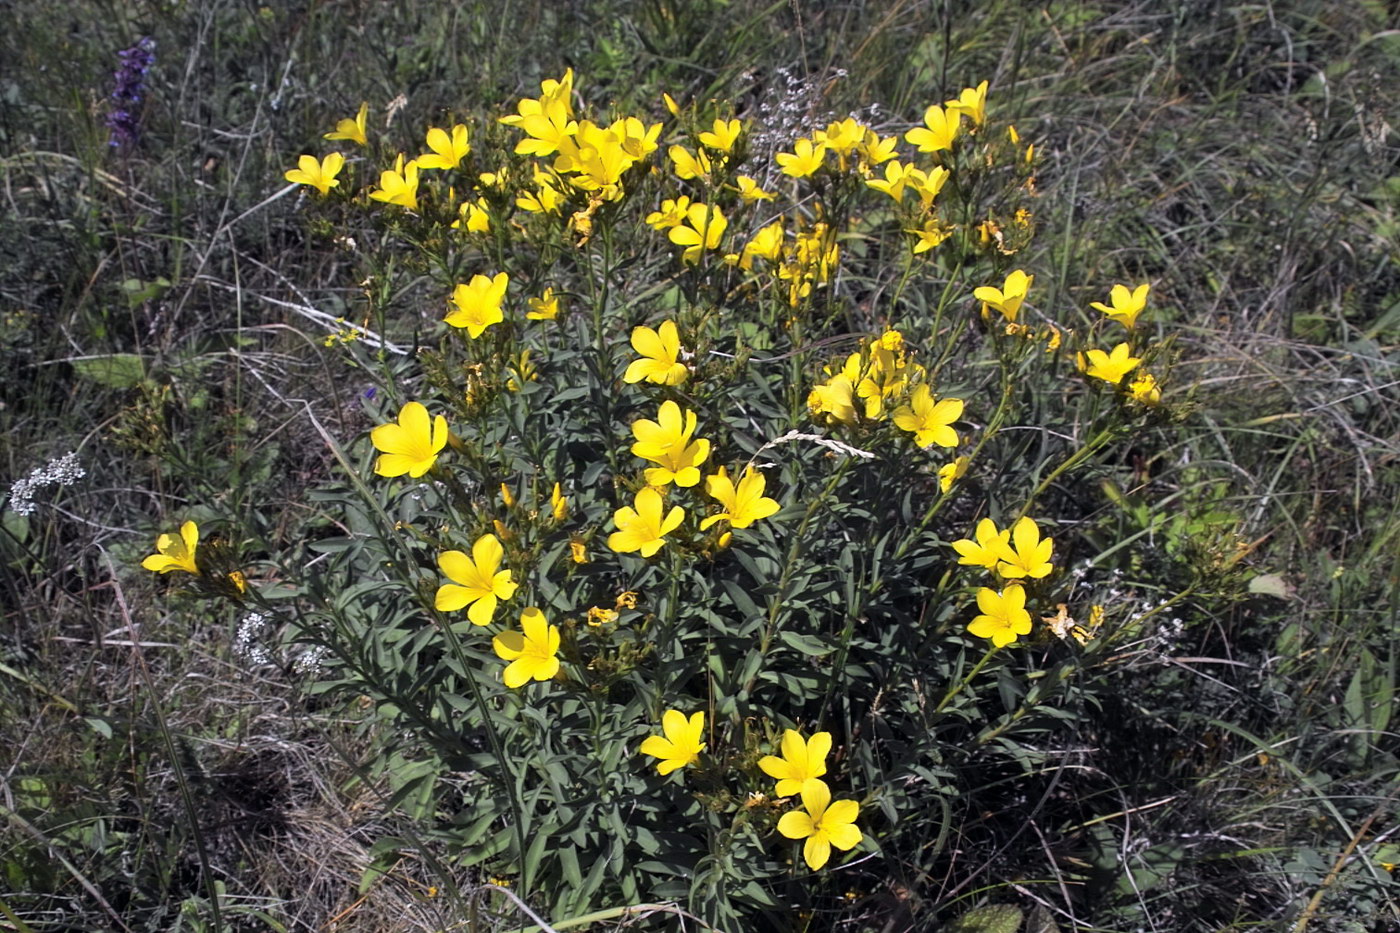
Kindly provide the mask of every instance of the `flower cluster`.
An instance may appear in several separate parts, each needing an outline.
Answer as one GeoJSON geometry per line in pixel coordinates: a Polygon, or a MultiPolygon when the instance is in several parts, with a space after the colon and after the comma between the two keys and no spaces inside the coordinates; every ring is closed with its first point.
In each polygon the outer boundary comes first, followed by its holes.
{"type": "MultiPolygon", "coordinates": [[[[927,383],[928,374],[923,366],[913,361],[900,332],[891,329],[879,337],[863,341],[860,350],[847,356],[841,367],[827,367],[827,380],[814,386],[808,397],[808,406],[813,415],[844,425],[890,420],[900,429],[913,435],[915,444],[922,448],[937,446],[949,449],[959,446],[960,438],[952,425],[963,417],[964,401],[956,398],[938,398],[927,383]]],[[[947,473],[948,485],[967,467],[964,460],[961,466],[953,463],[947,473]]]]}
{"type": "Polygon", "coordinates": [[[76,452],[69,452],[63,456],[52,460],[43,466],[34,468],[26,477],[16,480],[11,484],[7,506],[14,513],[25,516],[32,514],[36,509],[35,495],[48,486],[69,486],[86,476],[86,472],[78,462],[76,452]]]}
{"type": "Polygon", "coordinates": [[[146,77],[154,63],[156,42],[148,36],[140,39],[135,45],[118,53],[121,65],[114,75],[114,87],[110,95],[113,106],[106,119],[106,124],[110,132],[109,145],[113,147],[132,146],[137,142],[141,105],[144,97],[146,77]]]}
{"type": "MultiPolygon", "coordinates": [[[[959,555],[958,564],[985,568],[1004,580],[1034,580],[1044,578],[1052,572],[1053,538],[1041,538],[1039,527],[1033,519],[1023,516],[1011,527],[1000,530],[991,518],[981,519],[975,528],[974,537],[953,541],[952,546],[959,555]]],[[[1000,591],[986,587],[980,588],[975,599],[981,612],[968,628],[973,635],[990,639],[996,647],[1002,647],[1031,632],[1031,617],[1025,607],[1026,597],[1024,586],[1019,582],[1010,584],[1000,591]]]]}

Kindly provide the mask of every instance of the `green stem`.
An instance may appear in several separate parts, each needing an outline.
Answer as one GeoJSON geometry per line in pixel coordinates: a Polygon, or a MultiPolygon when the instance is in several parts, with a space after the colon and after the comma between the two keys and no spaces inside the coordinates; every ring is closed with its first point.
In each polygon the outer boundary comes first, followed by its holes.
{"type": "MultiPolygon", "coordinates": [[[[777,632],[780,611],[786,600],[793,571],[803,543],[806,539],[808,527],[822,504],[832,493],[839,482],[850,468],[854,460],[847,458],[838,468],[808,509],[796,533],[791,539],[777,591],[769,599],[768,619],[759,647],[760,658],[765,659],[777,632]]],[[[747,695],[751,691],[762,668],[761,664],[742,686],[741,694],[747,695]]]]}
{"type": "Polygon", "coordinates": [[[1043,479],[1028,498],[1017,516],[1017,520],[1027,515],[1040,495],[1059,477],[1099,452],[1114,436],[1116,428],[1110,427],[1103,430],[1090,441],[1066,459],[1043,479]]]}
{"type": "Polygon", "coordinates": [[[934,710],[935,714],[941,713],[948,705],[972,680],[999,649],[994,643],[968,674],[945,694],[943,698],[934,710]]]}
{"type": "MultiPolygon", "coordinates": [[[[519,856],[523,865],[527,849],[525,839],[525,828],[519,802],[506,780],[509,773],[508,763],[491,715],[463,647],[450,622],[434,609],[433,614],[440,629],[444,634],[454,657],[461,668],[461,675],[467,681],[498,767],[512,815],[519,856]]],[[[522,872],[521,885],[522,894],[527,893],[533,880],[529,872],[522,872]]]]}

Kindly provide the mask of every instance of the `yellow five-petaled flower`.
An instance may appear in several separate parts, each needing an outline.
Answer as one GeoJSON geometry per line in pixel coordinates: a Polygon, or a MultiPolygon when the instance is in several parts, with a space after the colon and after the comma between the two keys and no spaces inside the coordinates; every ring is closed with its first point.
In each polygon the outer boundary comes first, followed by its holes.
{"type": "Polygon", "coordinates": [[[417,479],[432,468],[439,453],[447,443],[449,434],[446,419],[441,414],[432,419],[423,405],[417,402],[408,402],[401,408],[397,422],[378,426],[371,431],[372,446],[382,452],[373,469],[378,475],[392,477],[406,474],[417,479]]]}
{"type": "Polygon", "coordinates": [[[689,207],[686,214],[686,222],[670,228],[668,238],[677,245],[685,247],[682,257],[684,262],[697,262],[702,251],[718,249],[728,224],[719,207],[696,202],[689,207]]]}
{"type": "Polygon", "coordinates": [[[468,128],[461,124],[455,124],[450,132],[437,127],[431,127],[427,132],[425,142],[433,152],[421,155],[415,161],[421,169],[442,169],[447,170],[457,168],[464,157],[470,153],[468,128]]]}
{"type": "Polygon", "coordinates": [[[793,153],[780,152],[776,154],[775,158],[783,173],[795,178],[809,177],[822,168],[828,147],[824,144],[814,145],[812,140],[803,138],[795,141],[793,153]]]}
{"type": "Polygon", "coordinates": [[[337,176],[344,164],[344,157],[339,152],[332,152],[319,161],[312,155],[302,155],[299,159],[298,168],[286,171],[284,176],[288,181],[313,187],[323,196],[328,194],[331,187],[337,187],[339,183],[337,176]]]}
{"type": "Polygon", "coordinates": [[[775,792],[777,796],[784,797],[800,794],[809,781],[818,781],[827,772],[826,758],[832,748],[832,735],[828,732],[817,732],[808,740],[804,740],[799,732],[789,729],[784,732],[780,747],[781,757],[766,756],[759,760],[759,767],[763,772],[777,781],[775,792]]]}
{"type": "Polygon", "coordinates": [[[1006,579],[1046,577],[1053,568],[1050,560],[1053,550],[1053,539],[1048,537],[1042,540],[1036,522],[1028,517],[1021,517],[1011,529],[1010,541],[1002,543],[1002,557],[996,568],[998,574],[1006,579]]]}
{"type": "Polygon", "coordinates": [[[765,477],[749,465],[737,484],[729,477],[726,467],[721,466],[717,473],[706,478],[706,490],[709,495],[720,502],[724,509],[721,513],[706,518],[699,523],[702,531],[722,520],[728,521],[732,529],[747,528],[756,521],[771,516],[782,508],[777,501],[763,495],[766,483],[765,477]]]}
{"type": "Polygon", "coordinates": [[[692,439],[697,423],[696,413],[688,410],[683,411],[674,401],[666,400],[660,407],[657,420],[641,419],[633,423],[632,430],[637,442],[631,448],[633,454],[657,465],[644,471],[649,485],[659,487],[673,483],[681,487],[695,486],[701,480],[699,467],[707,459],[711,443],[706,439],[692,439]]]}
{"type": "Polygon", "coordinates": [[[546,287],[541,296],[529,298],[527,302],[528,310],[526,314],[526,319],[537,320],[556,320],[560,309],[560,297],[554,293],[553,287],[546,287]]]}
{"type": "Polygon", "coordinates": [[[704,732],[704,711],[697,711],[688,718],[680,710],[671,709],[664,713],[662,721],[663,736],[651,735],[643,741],[638,749],[640,753],[661,759],[657,766],[658,773],[663,776],[695,762],[706,745],[700,740],[704,732]]]}
{"type": "Polygon", "coordinates": [[[663,518],[663,502],[660,493],[649,485],[637,492],[634,500],[636,508],[625,506],[614,512],[614,522],[619,530],[608,537],[608,545],[613,551],[621,553],[639,551],[642,557],[652,557],[665,543],[665,536],[679,527],[684,519],[684,508],[674,505],[663,518]]]}
{"type": "Polygon", "coordinates": [[[914,390],[907,405],[900,406],[893,414],[893,420],[900,429],[914,433],[916,445],[925,448],[934,444],[947,448],[957,447],[959,440],[958,435],[951,425],[962,416],[964,407],[963,400],[950,398],[935,401],[927,384],[920,384],[914,390]]]}
{"type": "Polygon", "coordinates": [[[802,788],[801,795],[805,811],[795,810],[784,814],[778,823],[778,831],[789,839],[805,839],[803,850],[804,859],[812,870],[819,870],[828,862],[833,846],[845,852],[861,842],[864,834],[854,824],[859,815],[859,804],[853,800],[832,801],[829,788],[822,781],[807,781],[802,788]]]}
{"type": "Polygon", "coordinates": [[[551,679],[559,672],[560,664],[557,655],[561,638],[558,626],[548,623],[542,612],[536,607],[526,607],[521,614],[521,632],[507,631],[493,638],[493,648],[499,657],[509,662],[503,673],[503,681],[507,687],[514,689],[522,686],[531,680],[544,681],[551,679]]]}
{"type": "Polygon", "coordinates": [[[951,150],[960,128],[960,116],[955,112],[945,112],[944,108],[937,105],[930,105],[924,115],[924,126],[912,129],[905,134],[905,140],[922,152],[929,153],[947,150],[951,150]]]}
{"type": "Polygon", "coordinates": [[[502,271],[491,278],[481,274],[474,275],[468,284],[457,284],[450,300],[454,308],[444,320],[450,326],[466,329],[472,340],[480,337],[487,327],[504,320],[502,306],[509,280],[508,274],[502,271]]]}
{"type": "Polygon", "coordinates": [[[960,555],[958,563],[962,565],[979,566],[989,570],[995,569],[1004,556],[1011,533],[1011,529],[999,530],[992,518],[983,518],[978,523],[975,529],[974,539],[963,539],[952,542],[952,546],[960,555]]]}
{"type": "Polygon", "coordinates": [[[1020,309],[1034,280],[1034,276],[1026,274],[1023,270],[1017,269],[1010,273],[1006,278],[1001,289],[989,286],[978,287],[974,292],[974,297],[983,303],[983,317],[987,315],[989,307],[994,307],[1002,313],[1008,323],[1016,323],[1020,309]]]}
{"type": "Polygon", "coordinates": [[[335,131],[325,134],[323,138],[331,140],[347,140],[362,146],[367,146],[367,120],[368,106],[367,102],[362,102],[355,118],[342,119],[338,122],[335,131]]]}
{"type": "Polygon", "coordinates": [[[417,194],[419,181],[417,160],[411,160],[405,164],[403,154],[399,153],[394,168],[381,172],[379,189],[371,192],[370,198],[392,204],[397,204],[416,211],[418,207],[417,194]]]}
{"type": "Polygon", "coordinates": [[[712,124],[712,131],[703,132],[699,135],[698,139],[701,144],[713,150],[726,153],[731,152],[742,130],[742,125],[739,120],[733,119],[726,121],[716,117],[712,124]]]}
{"type": "Polygon", "coordinates": [[[957,99],[945,101],[946,109],[952,114],[968,116],[975,127],[980,127],[984,125],[986,120],[986,97],[989,85],[988,81],[984,80],[975,88],[964,88],[957,99]]]}
{"type": "Polygon", "coordinates": [[[439,555],[438,562],[440,569],[453,583],[440,585],[435,598],[435,609],[448,613],[468,606],[468,618],[474,625],[483,626],[489,624],[499,601],[510,600],[519,585],[511,580],[512,571],[499,569],[504,552],[499,540],[492,534],[485,534],[474,543],[470,557],[460,551],[452,550],[439,555]]]}
{"type": "Polygon", "coordinates": [[[974,636],[990,639],[995,647],[1000,648],[1015,642],[1018,636],[1030,634],[1032,627],[1031,617],[1025,608],[1025,592],[1021,585],[1013,583],[1000,592],[989,588],[980,588],[977,594],[977,604],[981,612],[969,625],[968,630],[974,636]]]}
{"type": "Polygon", "coordinates": [[[157,553],[143,558],[142,567],[147,570],[163,574],[173,571],[179,571],[199,575],[200,571],[195,556],[199,538],[198,527],[194,521],[187,521],[180,527],[178,535],[164,534],[159,535],[156,544],[157,553]]]}
{"type": "Polygon", "coordinates": [[[1149,284],[1141,284],[1131,291],[1125,286],[1120,284],[1112,287],[1110,295],[1111,306],[1098,302],[1092,302],[1091,306],[1130,329],[1134,328],[1137,317],[1145,308],[1150,288],[1149,284]]]}
{"type": "Polygon", "coordinates": [[[642,325],[634,328],[631,337],[631,345],[641,358],[630,363],[623,377],[624,382],[631,384],[644,380],[663,385],[678,385],[686,379],[688,371],[685,365],[678,361],[681,351],[678,332],[675,322],[668,320],[661,323],[657,330],[642,325]]]}
{"type": "Polygon", "coordinates": [[[1100,379],[1116,386],[1120,384],[1123,378],[1141,363],[1141,358],[1131,356],[1130,344],[1120,343],[1109,352],[1098,349],[1092,349],[1078,355],[1078,366],[1090,377],[1100,379]]]}

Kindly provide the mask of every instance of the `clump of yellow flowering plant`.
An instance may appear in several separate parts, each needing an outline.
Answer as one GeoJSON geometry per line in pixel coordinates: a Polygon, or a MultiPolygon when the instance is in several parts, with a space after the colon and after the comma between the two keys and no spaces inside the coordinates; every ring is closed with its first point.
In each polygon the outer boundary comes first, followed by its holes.
{"type": "MultiPolygon", "coordinates": [[[[376,248],[412,267],[374,290],[385,340],[420,349],[394,362],[356,340],[343,349],[364,371],[384,373],[367,441],[380,455],[345,497],[345,521],[364,537],[331,544],[316,571],[356,582],[316,611],[306,630],[335,648],[346,687],[374,697],[431,764],[424,779],[470,769],[471,805],[426,785],[460,840],[463,862],[515,877],[520,896],[559,912],[635,898],[680,898],[708,923],[735,929],[788,923],[783,880],[802,871],[817,891],[838,863],[877,858],[903,827],[971,788],[956,773],[1052,721],[1038,714],[1068,679],[1029,677],[1049,657],[1070,667],[1111,637],[1111,620],[1082,644],[1032,620],[1088,598],[1066,561],[1090,540],[1082,506],[1064,484],[1138,426],[1171,410],[1166,355],[1138,323],[1149,289],[1114,286],[1094,319],[1059,296],[1033,253],[1036,158],[999,114],[998,90],[982,80],[880,126],[840,113],[778,136],[722,102],[670,99],[659,114],[588,105],[588,85],[570,69],[494,114],[392,142],[397,156],[368,188],[332,187],[334,164],[302,169],[330,204],[353,203],[381,235],[376,248]],[[500,604],[524,605],[517,628],[500,604]]],[[[341,122],[332,138],[365,146],[363,118],[341,122]]],[[[187,569],[172,538],[154,569],[187,569]]]]}

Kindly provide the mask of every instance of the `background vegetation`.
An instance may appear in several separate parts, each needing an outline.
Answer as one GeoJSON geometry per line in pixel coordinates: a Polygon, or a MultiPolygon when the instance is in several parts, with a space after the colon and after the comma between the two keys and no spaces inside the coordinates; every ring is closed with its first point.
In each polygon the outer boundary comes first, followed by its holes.
{"type": "Polygon", "coordinates": [[[733,100],[740,118],[775,122],[786,99],[803,131],[849,113],[904,128],[927,106],[987,77],[996,106],[1041,153],[1036,241],[1016,260],[1052,290],[1106,283],[1043,302],[1084,307],[1114,281],[1152,281],[1154,326],[1177,337],[1171,400],[1183,410],[1082,487],[1114,503],[1122,605],[1186,587],[1181,568],[1230,569],[1211,590],[1097,659],[1079,700],[1044,739],[1052,762],[1002,780],[981,772],[929,865],[895,879],[854,874],[848,900],[838,879],[806,917],[812,929],[938,929],[976,903],[1016,904],[1044,929],[1246,929],[1386,930],[1398,923],[1394,696],[1397,662],[1397,337],[1400,333],[1399,19],[1386,4],[1020,3],[462,5],[345,3],[199,3],[5,3],[0,53],[0,259],[0,440],[10,481],[73,449],[87,476],[40,494],[34,515],[3,512],[0,666],[0,802],[4,818],[0,920],[15,929],[434,929],[528,923],[482,872],[454,866],[434,797],[413,794],[414,761],[391,757],[394,734],[373,701],[322,691],[282,632],[238,639],[241,618],[138,570],[156,535],[191,517],[225,536],[269,593],[335,522],[324,491],[345,480],[325,437],[348,446],[371,426],[364,395],[376,382],[326,339],[371,302],[435,304],[441,297],[421,270],[380,270],[393,293],[366,295],[357,245],[377,231],[316,218],[281,174],[364,99],[406,139],[450,117],[499,111],[572,65],[591,103],[658,115],[661,90],[684,100],[733,100]],[[157,41],[134,146],[108,146],[115,54],[148,34],[157,41]]]}

